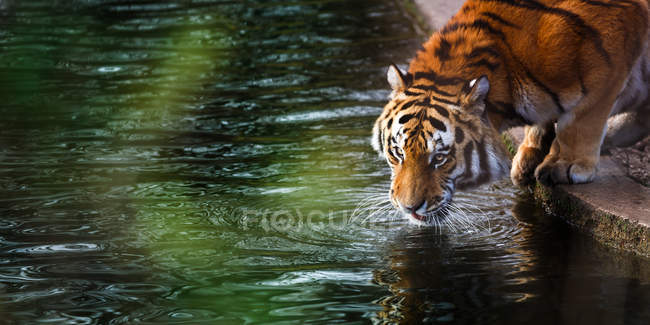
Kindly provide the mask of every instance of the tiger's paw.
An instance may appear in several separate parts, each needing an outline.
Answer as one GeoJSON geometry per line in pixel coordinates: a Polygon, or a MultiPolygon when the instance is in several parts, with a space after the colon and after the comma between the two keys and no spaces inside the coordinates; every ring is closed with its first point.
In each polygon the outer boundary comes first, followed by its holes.
{"type": "Polygon", "coordinates": [[[537,166],[543,161],[545,154],[543,151],[538,148],[532,147],[525,147],[521,146],[513,159],[510,175],[512,181],[516,186],[523,187],[531,185],[535,182],[535,177],[534,173],[537,166]]]}
{"type": "Polygon", "coordinates": [[[535,171],[535,176],[538,181],[544,185],[549,186],[557,184],[574,184],[591,182],[594,178],[596,173],[596,164],[587,162],[576,161],[572,162],[561,159],[550,159],[547,157],[544,162],[537,167],[535,171]]]}

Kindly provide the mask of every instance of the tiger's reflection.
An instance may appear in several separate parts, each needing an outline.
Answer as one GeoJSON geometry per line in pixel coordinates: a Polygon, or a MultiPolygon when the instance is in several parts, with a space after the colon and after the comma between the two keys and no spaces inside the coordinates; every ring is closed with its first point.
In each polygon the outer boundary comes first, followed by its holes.
{"type": "Polygon", "coordinates": [[[575,233],[561,219],[549,216],[528,197],[523,197],[513,206],[511,224],[493,226],[492,231],[474,235],[452,234],[441,234],[435,228],[412,228],[401,231],[392,242],[386,253],[386,267],[374,270],[374,282],[387,288],[390,293],[376,302],[384,308],[372,319],[376,323],[418,324],[423,323],[515,324],[528,323],[561,324],[565,323],[618,324],[631,317],[640,317],[625,312],[631,306],[650,303],[650,262],[640,260],[602,246],[586,236],[575,233]]]}

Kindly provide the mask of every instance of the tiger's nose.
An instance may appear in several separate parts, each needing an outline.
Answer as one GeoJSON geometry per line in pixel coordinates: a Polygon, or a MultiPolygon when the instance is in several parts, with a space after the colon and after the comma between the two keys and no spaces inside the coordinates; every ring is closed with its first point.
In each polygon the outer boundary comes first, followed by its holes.
{"type": "Polygon", "coordinates": [[[410,214],[412,213],[423,214],[426,212],[426,200],[422,200],[419,204],[410,205],[405,205],[403,206],[406,211],[410,214]]]}

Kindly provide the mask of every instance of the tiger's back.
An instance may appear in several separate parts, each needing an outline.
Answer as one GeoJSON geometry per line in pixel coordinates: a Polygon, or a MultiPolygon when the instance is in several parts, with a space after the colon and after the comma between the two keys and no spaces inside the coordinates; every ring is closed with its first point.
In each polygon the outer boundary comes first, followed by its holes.
{"type": "MultiPolygon", "coordinates": [[[[603,81],[610,80],[612,71],[620,71],[624,74],[632,68],[646,44],[648,19],[646,1],[606,1],[564,0],[530,1],[502,0],[469,0],[439,33],[434,34],[410,65],[409,74],[414,75],[425,72],[456,78],[458,82],[467,82],[482,74],[487,75],[492,87],[487,99],[505,113],[511,104],[518,114],[531,123],[543,123],[574,107],[590,90],[600,88],[603,81]]],[[[419,80],[415,77],[414,84],[430,82],[436,84],[435,77],[428,80],[419,80]]],[[[456,90],[458,84],[441,85],[442,89],[456,90]]]]}
{"type": "MultiPolygon", "coordinates": [[[[518,0],[469,0],[448,23],[428,40],[411,63],[406,75],[394,67],[389,69],[389,81],[393,89],[391,100],[376,123],[373,137],[376,149],[386,156],[394,174],[391,196],[395,205],[408,215],[425,217],[436,214],[451,199],[445,199],[458,183],[464,183],[461,176],[469,172],[457,170],[471,168],[470,174],[486,174],[491,177],[474,177],[473,186],[494,178],[501,171],[489,170],[504,165],[502,150],[496,150],[498,133],[511,125],[527,124],[526,137],[513,161],[511,177],[516,184],[525,185],[536,179],[546,184],[589,182],[594,175],[607,118],[614,112],[647,109],[648,79],[647,47],[648,1],[566,0],[530,1],[518,0]],[[454,168],[440,166],[430,171],[432,156],[447,155],[454,168]],[[458,141],[458,129],[464,135],[481,134],[482,140],[458,141]],[[481,121],[481,126],[459,123],[472,119],[481,121]],[[489,153],[480,154],[480,146],[491,145],[489,153]],[[404,116],[424,116],[432,118],[403,119],[404,116]],[[467,153],[469,145],[479,153],[467,153]],[[453,158],[449,151],[440,150],[453,147],[453,158]],[[433,118],[439,122],[428,123],[433,118]]],[[[642,129],[647,129],[641,114],[631,117],[642,129]]]]}

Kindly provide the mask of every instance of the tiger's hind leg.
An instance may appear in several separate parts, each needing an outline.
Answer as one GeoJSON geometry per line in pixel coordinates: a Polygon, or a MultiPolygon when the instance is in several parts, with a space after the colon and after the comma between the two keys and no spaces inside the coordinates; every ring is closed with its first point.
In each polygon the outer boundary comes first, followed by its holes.
{"type": "Polygon", "coordinates": [[[650,106],[645,106],[646,110],[641,110],[621,113],[613,116],[608,119],[607,133],[603,142],[602,150],[605,152],[611,148],[618,147],[623,147],[631,145],[642,139],[650,133],[650,106]]]}
{"type": "Polygon", "coordinates": [[[545,126],[533,125],[525,127],[525,138],[519,146],[516,154],[513,160],[510,175],[512,181],[516,186],[523,187],[531,185],[535,182],[534,172],[537,166],[542,162],[549,151],[552,142],[555,136],[555,131],[553,122],[545,126]]]}
{"type": "Polygon", "coordinates": [[[614,109],[615,114],[608,118],[606,135],[601,149],[604,153],[611,148],[628,146],[633,144],[650,134],[650,85],[647,80],[650,80],[650,52],[646,52],[635,65],[623,91],[618,96],[617,105],[614,109]]]}

